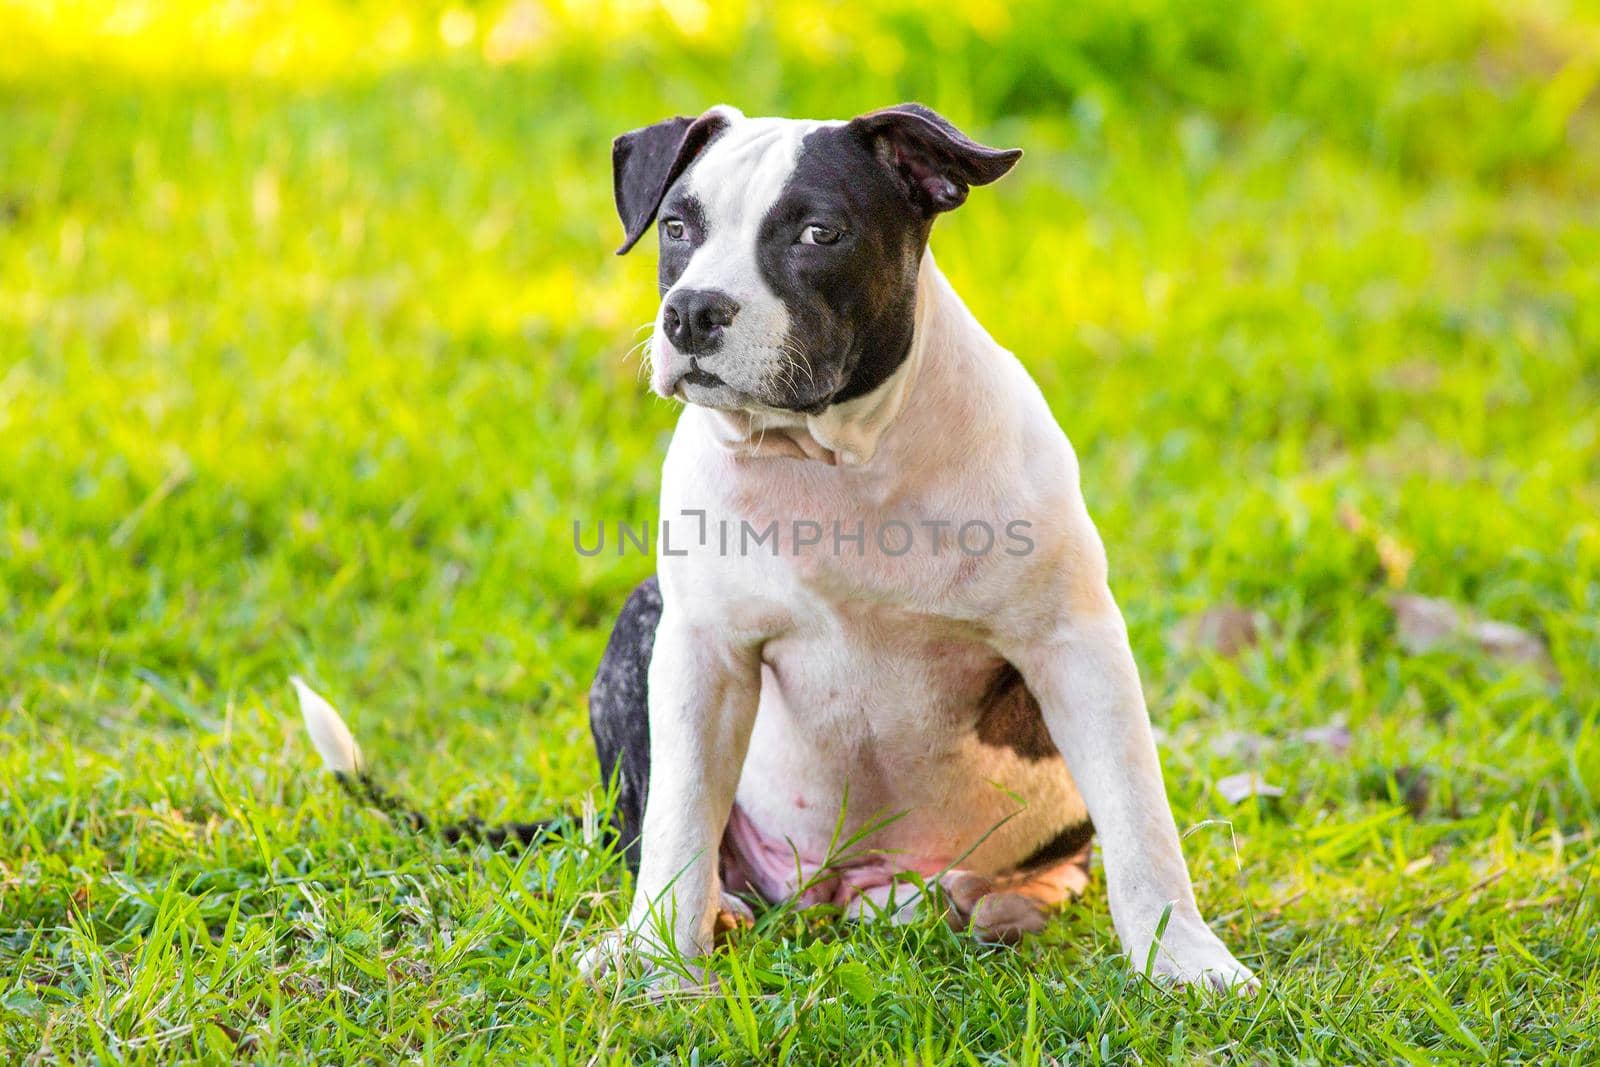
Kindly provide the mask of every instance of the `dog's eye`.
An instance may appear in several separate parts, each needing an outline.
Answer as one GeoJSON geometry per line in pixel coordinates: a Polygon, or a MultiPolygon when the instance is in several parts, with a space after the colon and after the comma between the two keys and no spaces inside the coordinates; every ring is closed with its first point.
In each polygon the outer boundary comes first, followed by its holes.
{"type": "Polygon", "coordinates": [[[798,243],[816,245],[831,245],[837,243],[842,235],[841,231],[824,226],[813,224],[805,227],[800,236],[798,243]]]}
{"type": "Polygon", "coordinates": [[[663,219],[663,230],[668,238],[675,241],[679,241],[685,239],[686,229],[685,225],[681,220],[674,218],[663,219]]]}

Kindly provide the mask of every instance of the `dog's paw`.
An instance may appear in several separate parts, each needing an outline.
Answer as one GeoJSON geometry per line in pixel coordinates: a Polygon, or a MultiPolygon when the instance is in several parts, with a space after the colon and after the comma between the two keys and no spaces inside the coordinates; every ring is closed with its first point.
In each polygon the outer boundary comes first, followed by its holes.
{"type": "Polygon", "coordinates": [[[1152,963],[1148,945],[1130,957],[1140,971],[1155,982],[1179,986],[1196,986],[1215,991],[1252,995],[1260,989],[1260,980],[1252,971],[1238,960],[1203,922],[1181,923],[1174,921],[1161,938],[1152,963]]]}
{"type": "Polygon", "coordinates": [[[721,944],[736,931],[753,927],[755,922],[755,917],[750,905],[740,898],[724,890],[721,894],[719,907],[713,926],[716,943],[721,944]]]}
{"type": "MultiPolygon", "coordinates": [[[[698,961],[684,960],[669,961],[649,945],[623,929],[607,934],[598,942],[580,953],[576,961],[579,974],[594,985],[606,978],[640,978],[653,1001],[677,992],[701,991],[720,987],[716,975],[698,961]]],[[[753,917],[746,906],[743,913],[753,917]]]]}
{"type": "Polygon", "coordinates": [[[1214,958],[1178,961],[1166,960],[1158,961],[1151,976],[1157,981],[1180,986],[1198,986],[1219,992],[1230,992],[1248,996],[1260,991],[1261,981],[1249,968],[1242,964],[1224,949],[1214,958]]]}
{"type": "Polygon", "coordinates": [[[1016,944],[1026,936],[1039,933],[1048,926],[1049,914],[1045,904],[1019,893],[1001,891],[982,896],[971,909],[971,928],[975,937],[983,943],[1016,944]]]}

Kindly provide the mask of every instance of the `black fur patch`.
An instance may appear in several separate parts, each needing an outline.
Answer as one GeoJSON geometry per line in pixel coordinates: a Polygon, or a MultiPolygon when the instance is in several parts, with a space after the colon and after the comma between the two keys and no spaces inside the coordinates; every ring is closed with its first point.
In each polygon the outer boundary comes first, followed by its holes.
{"type": "Polygon", "coordinates": [[[659,230],[670,219],[681,221],[685,227],[684,240],[672,240],[663,233],[659,235],[658,274],[658,290],[663,297],[684,273],[695,251],[706,241],[707,225],[703,207],[698,198],[686,192],[680,182],[662,203],[659,230]]]}
{"type": "Polygon", "coordinates": [[[917,276],[935,216],[964,202],[969,186],[994,182],[1012,167],[1021,151],[990,149],[971,140],[935,112],[914,103],[867,114],[841,126],[825,126],[805,137],[793,175],[762,223],[758,238],[758,263],[769,288],[784,302],[791,320],[787,344],[801,353],[805,370],[778,405],[811,413],[870,393],[891,376],[908,356],[913,334],[917,276]],[[842,234],[836,244],[798,244],[802,230],[816,223],[842,234]]]}
{"type": "Polygon", "coordinates": [[[810,374],[800,376],[787,403],[796,410],[817,409],[869,393],[893,373],[909,353],[913,333],[917,274],[932,222],[916,210],[894,173],[872,153],[871,143],[846,126],[821,128],[806,137],[790,180],[762,222],[758,238],[758,264],[769,287],[784,303],[790,317],[789,344],[803,352],[810,374]],[[798,244],[800,233],[813,223],[841,232],[840,240],[830,245],[798,244]]]}
{"type": "Polygon", "coordinates": [[[1089,858],[1089,847],[1094,835],[1094,827],[1090,821],[1086,820],[1068,826],[1037,849],[1018,865],[1019,871],[1050,866],[1075,857],[1081,857],[1083,867],[1087,869],[1089,858]]]}
{"type": "Polygon", "coordinates": [[[604,784],[616,778],[618,793],[614,817],[629,868],[637,872],[643,813],[648,792],[650,763],[650,738],[648,712],[648,675],[662,602],[657,579],[653,576],[641,583],[627,599],[616,621],[590,691],[589,704],[591,730],[604,784]]]}
{"type": "Polygon", "coordinates": [[[720,114],[708,113],[695,120],[677,116],[619,136],[613,141],[613,175],[615,204],[625,230],[624,243],[616,250],[619,255],[629,251],[649,227],[665,194],[697,157],[729,124],[720,114]]]}
{"type": "Polygon", "coordinates": [[[981,702],[976,731],[979,740],[987,745],[1012,749],[1020,757],[1035,762],[1061,757],[1049,733],[1037,701],[1027,687],[1020,673],[1013,665],[1006,663],[996,673],[981,702]]]}

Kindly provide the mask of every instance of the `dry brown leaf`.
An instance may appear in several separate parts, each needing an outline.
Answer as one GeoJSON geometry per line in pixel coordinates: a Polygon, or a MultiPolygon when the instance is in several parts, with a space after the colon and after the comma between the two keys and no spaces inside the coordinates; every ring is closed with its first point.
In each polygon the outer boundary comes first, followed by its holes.
{"type": "Polygon", "coordinates": [[[1216,735],[1211,739],[1210,748],[1214,754],[1223,758],[1242,758],[1254,761],[1270,745],[1270,738],[1260,734],[1242,730],[1229,730],[1216,735]]]}
{"type": "Polygon", "coordinates": [[[1486,655],[1505,661],[1535,666],[1552,679],[1557,677],[1545,643],[1536,635],[1513,624],[1478,617],[1468,609],[1449,601],[1412,594],[1397,594],[1389,600],[1396,617],[1397,633],[1401,646],[1410,653],[1421,654],[1452,644],[1470,644],[1486,655]]]}
{"type": "Polygon", "coordinates": [[[1250,797],[1275,798],[1284,796],[1285,790],[1281,787],[1267,783],[1258,772],[1245,772],[1224,777],[1215,783],[1215,790],[1230,804],[1237,804],[1250,797]]]}
{"type": "Polygon", "coordinates": [[[1353,743],[1352,734],[1342,718],[1338,718],[1325,725],[1302,729],[1296,733],[1295,737],[1302,742],[1326,748],[1338,757],[1348,753],[1353,743]]]}
{"type": "Polygon", "coordinates": [[[1225,603],[1185,619],[1172,629],[1170,636],[1176,647],[1188,650],[1209,650],[1225,657],[1231,657],[1253,646],[1259,640],[1259,631],[1253,614],[1237,604],[1225,603]]]}
{"type": "Polygon", "coordinates": [[[1543,642],[1535,635],[1515,625],[1494,620],[1477,620],[1467,627],[1467,636],[1487,654],[1506,660],[1549,668],[1550,664],[1548,653],[1543,642]]]}
{"type": "Polygon", "coordinates": [[[1402,648],[1414,654],[1425,653],[1450,642],[1460,634],[1465,624],[1465,618],[1460,610],[1451,602],[1410,594],[1397,594],[1389,600],[1395,615],[1398,637],[1402,648]]]}

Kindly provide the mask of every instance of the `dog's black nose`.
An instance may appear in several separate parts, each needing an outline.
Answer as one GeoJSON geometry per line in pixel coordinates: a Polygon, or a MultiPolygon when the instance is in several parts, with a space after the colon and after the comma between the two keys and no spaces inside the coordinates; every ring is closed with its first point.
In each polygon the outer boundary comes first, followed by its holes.
{"type": "Polygon", "coordinates": [[[691,290],[678,290],[669,296],[664,307],[662,319],[669,340],[678,351],[691,355],[707,354],[720,347],[725,329],[732,323],[740,308],[739,304],[725,293],[715,290],[691,290]]]}

